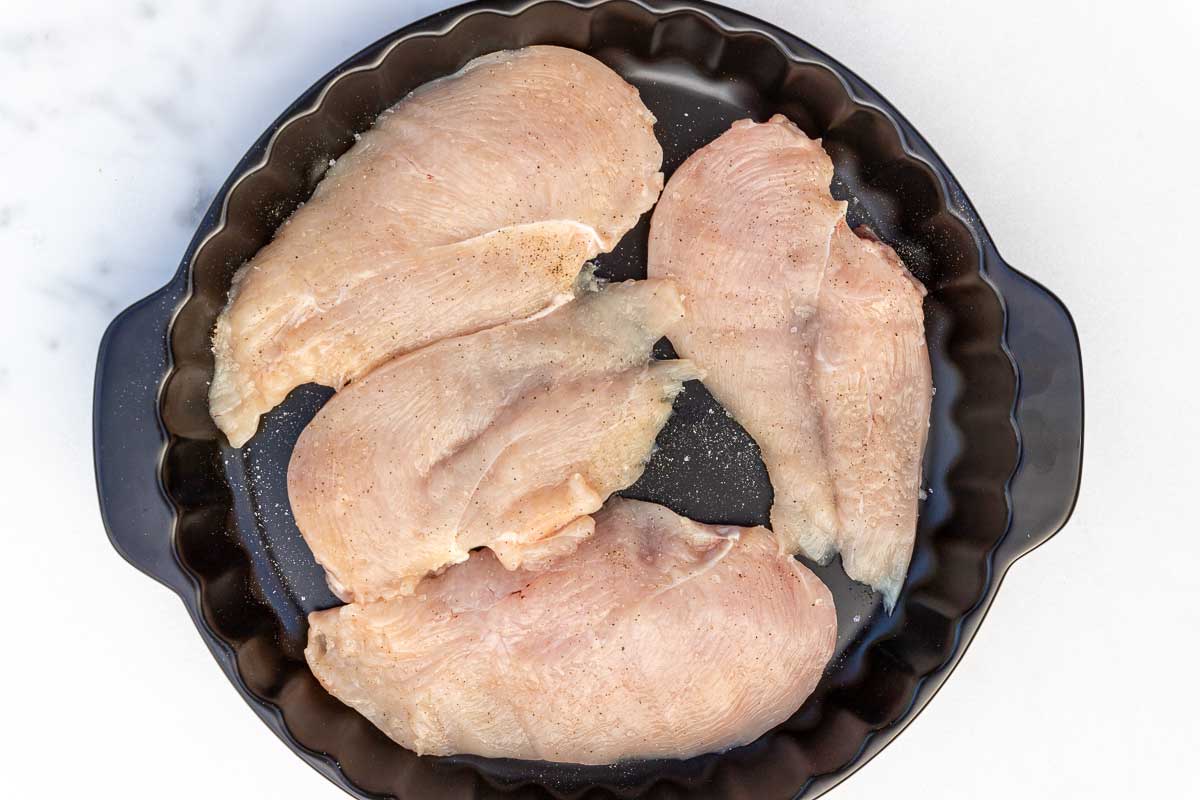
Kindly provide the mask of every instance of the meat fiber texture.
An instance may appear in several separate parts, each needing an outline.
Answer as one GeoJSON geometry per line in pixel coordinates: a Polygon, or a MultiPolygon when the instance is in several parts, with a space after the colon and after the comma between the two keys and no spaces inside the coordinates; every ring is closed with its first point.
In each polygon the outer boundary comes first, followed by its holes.
{"type": "Polygon", "coordinates": [[[921,464],[927,433],[932,389],[922,306],[925,291],[889,247],[847,228],[844,205],[829,194],[834,166],[823,149],[784,117],[777,115],[762,125],[745,119],[691,157],[672,175],[652,218],[648,260],[649,276],[674,280],[685,298],[686,314],[668,334],[677,352],[705,369],[705,385],[758,443],[775,491],[771,527],[788,548],[824,564],[840,551],[847,575],[880,590],[890,611],[905,579],[915,536],[921,464]]]}
{"type": "Polygon", "coordinates": [[[296,523],[341,599],[363,602],[410,592],[423,576],[467,559],[471,549],[488,546],[509,569],[562,555],[593,530],[590,516],[611,493],[632,484],[640,475],[684,381],[701,376],[688,361],[649,361],[654,344],[682,315],[680,299],[670,282],[650,280],[617,284],[583,296],[545,315],[442,341],[386,363],[333,397],[301,434],[289,465],[288,488],[296,523]]]}
{"type": "Polygon", "coordinates": [[[440,340],[528,316],[570,295],[583,263],[612,247],[656,201],[662,186],[662,151],[653,133],[654,118],[631,85],[591,56],[561,47],[536,46],[478,57],[454,75],[428,83],[388,110],[326,174],[311,198],[234,277],[228,303],[217,320],[213,342],[215,370],[210,392],[210,413],[231,444],[239,448],[257,431],[259,418],[299,385],[312,382],[339,389],[389,358],[440,340]]]}
{"type": "Polygon", "coordinates": [[[333,694],[362,713],[396,742],[420,754],[445,755],[457,753],[599,765],[632,758],[684,758],[748,743],[791,716],[817,684],[836,642],[836,616],[830,592],[810,571],[786,554],[768,529],[702,526],[655,504],[613,498],[595,518],[596,532],[570,557],[537,571],[508,571],[488,550],[418,586],[417,594],[363,606],[354,604],[312,614],[306,657],[319,681],[333,694]]]}

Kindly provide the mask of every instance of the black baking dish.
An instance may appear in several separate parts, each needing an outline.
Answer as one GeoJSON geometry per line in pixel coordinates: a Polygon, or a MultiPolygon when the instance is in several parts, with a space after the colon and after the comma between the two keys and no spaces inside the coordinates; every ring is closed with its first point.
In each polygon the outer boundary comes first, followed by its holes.
{"type": "MultiPolygon", "coordinates": [[[[1082,452],[1082,379],[1077,337],[1069,314],[1054,296],[1004,263],[954,177],[916,131],[880,96],[843,66],[783,30],[709,3],[650,0],[498,2],[457,7],[404,28],[362,51],[315,83],[254,144],[215,198],[170,284],[120,314],[101,343],[95,391],[94,446],[101,508],[110,539],[125,559],[178,593],[223,670],[253,709],[303,760],[355,796],[407,798],[489,796],[816,797],[848,776],[892,740],[927,703],[963,655],[1011,563],[1052,536],[1067,521],[1077,494],[1082,452]],[[817,570],[834,592],[839,612],[838,653],[814,695],[791,720],[748,747],[684,761],[642,762],[595,768],[465,757],[420,759],[395,744],[317,685],[302,657],[308,611],[335,604],[289,513],[284,474],[294,439],[330,391],[302,386],[264,420],[258,436],[240,451],[229,447],[207,414],[207,384],[213,370],[209,338],[235,269],[268,241],[275,228],[310,194],[329,159],[338,157],[382,110],[428,79],[453,72],[478,54],[535,43],[558,43],[595,54],[635,84],[657,119],[668,172],[737,118],[782,112],[825,143],[837,166],[834,194],[851,202],[851,222],[868,224],[898,251],[930,291],[925,310],[936,392],[925,468],[927,488],[911,570],[894,614],[884,614],[876,597],[843,576],[837,563],[817,570]]],[[[696,386],[683,395],[647,474],[626,494],[656,500],[704,521],[764,523],[770,488],[750,442],[714,454],[699,446],[698,426],[723,423],[706,391],[696,386]]],[[[642,275],[647,219],[600,262],[601,274],[622,278],[642,275]]]]}

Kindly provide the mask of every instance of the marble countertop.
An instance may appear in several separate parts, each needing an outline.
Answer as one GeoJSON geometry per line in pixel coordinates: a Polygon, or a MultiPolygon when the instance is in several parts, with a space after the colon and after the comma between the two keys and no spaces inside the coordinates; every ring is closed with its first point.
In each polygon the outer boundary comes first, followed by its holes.
{"type": "MultiPolygon", "coordinates": [[[[978,4],[729,0],[734,5],[783,26],[850,65],[905,113],[956,172],[1007,259],[1056,291],[1075,314],[1083,344],[1089,408],[1084,486],[1075,518],[1061,535],[1013,569],[980,635],[951,681],[908,732],[831,798],[1184,797],[1200,791],[1193,758],[1200,707],[1194,687],[1199,545],[1191,504],[1199,487],[1195,313],[1198,274],[1194,244],[1200,176],[1193,144],[1200,122],[1193,86],[1200,19],[1194,3],[1151,3],[1107,9],[1083,2],[978,4]]],[[[0,321],[0,411],[10,427],[0,473],[7,580],[0,586],[7,613],[0,673],[5,689],[5,796],[336,798],[343,795],[289,754],[230,689],[174,596],[128,567],[110,548],[98,519],[91,468],[90,407],[96,344],[112,316],[168,279],[220,181],[278,112],[329,68],[378,37],[446,5],[438,0],[35,2],[8,0],[0,24],[0,271],[10,297],[0,321]]]]}

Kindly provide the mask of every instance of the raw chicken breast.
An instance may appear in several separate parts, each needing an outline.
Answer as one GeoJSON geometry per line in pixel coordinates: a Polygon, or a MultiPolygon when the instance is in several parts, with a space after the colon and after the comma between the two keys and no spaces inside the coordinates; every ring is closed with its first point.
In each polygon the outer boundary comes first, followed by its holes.
{"type": "Polygon", "coordinates": [[[767,529],[702,526],[654,504],[613,498],[596,517],[596,533],[573,554],[541,571],[508,571],[487,551],[418,586],[419,594],[369,605],[350,605],[311,614],[307,660],[321,683],[333,694],[362,713],[398,743],[421,754],[446,755],[456,753],[589,764],[651,758],[684,758],[748,743],[791,716],[814,689],[834,649],[837,619],[831,594],[814,574],[785,554],[767,529]]]}
{"type": "Polygon", "coordinates": [[[450,336],[471,332],[534,313],[569,292],[584,261],[613,246],[656,200],[662,185],[662,152],[653,132],[654,119],[633,88],[603,64],[582,53],[558,47],[538,46],[479,57],[453,76],[424,85],[384,114],[328,172],[310,199],[238,273],[214,334],[215,371],[209,399],[212,416],[233,446],[240,446],[254,434],[260,417],[300,384],[314,382],[338,388],[390,357],[450,336]]]}
{"type": "Polygon", "coordinates": [[[685,296],[689,315],[670,336],[677,351],[706,366],[706,386],[758,442],[775,489],[772,525],[789,550],[798,550],[819,561],[829,560],[835,548],[837,518],[833,484],[823,446],[823,432],[812,374],[818,300],[833,230],[844,214],[844,203],[834,201],[827,190],[833,175],[832,163],[821,147],[780,116],[762,126],[744,120],[692,156],[675,172],[653,217],[647,268],[652,276],[672,276],[685,296]]]}
{"type": "Polygon", "coordinates": [[[775,490],[771,524],[787,549],[826,563],[840,550],[847,574],[880,590],[890,610],[903,582],[914,539],[916,507],[931,388],[921,306],[923,291],[888,247],[859,238],[845,226],[845,205],[829,195],[834,166],[822,148],[781,115],[761,125],[745,119],[688,159],[671,178],[652,220],[648,274],[675,279],[686,298],[687,315],[670,335],[677,352],[706,369],[706,386],[758,442],[775,490]]]}
{"type": "Polygon", "coordinates": [[[856,235],[842,222],[837,225],[819,302],[814,382],[823,409],[824,445],[834,483],[838,515],[838,546],[847,575],[880,590],[889,609],[894,606],[908,569],[914,543],[922,458],[927,437],[932,391],[931,371],[924,333],[923,286],[913,278],[890,246],[856,235]]]}
{"type": "Polygon", "coordinates": [[[508,568],[554,556],[591,532],[589,514],[599,509],[610,493],[636,482],[684,381],[700,377],[689,361],[648,362],[653,345],[683,311],[677,292],[668,281],[640,281],[615,285],[583,296],[551,313],[440,342],[388,362],[333,397],[301,434],[289,467],[288,488],[296,522],[340,598],[362,602],[409,591],[424,575],[465,559],[474,547],[489,546],[508,568]]]}

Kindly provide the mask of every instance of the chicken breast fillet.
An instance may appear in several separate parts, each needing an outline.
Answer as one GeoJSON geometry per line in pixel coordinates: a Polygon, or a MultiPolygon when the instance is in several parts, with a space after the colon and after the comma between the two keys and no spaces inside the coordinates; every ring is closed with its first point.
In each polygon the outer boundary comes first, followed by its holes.
{"type": "Polygon", "coordinates": [[[326,174],[309,201],[281,228],[274,240],[238,271],[214,335],[215,371],[210,393],[211,414],[232,445],[241,446],[256,432],[259,418],[299,385],[312,382],[339,388],[388,358],[450,336],[471,332],[536,312],[568,293],[584,261],[613,247],[655,201],[662,186],[662,152],[653,132],[654,119],[633,88],[605,65],[580,52],[559,47],[538,46],[476,58],[455,75],[422,86],[384,114],[326,174]]]}
{"type": "Polygon", "coordinates": [[[820,295],[813,377],[822,412],[823,440],[837,499],[838,525],[837,544],[846,574],[881,591],[889,611],[894,605],[907,573],[915,539],[923,453],[927,439],[932,395],[931,370],[924,332],[923,298],[926,292],[889,246],[856,234],[840,221],[834,232],[830,259],[820,295]]]}
{"type": "Polygon", "coordinates": [[[421,754],[445,755],[458,753],[600,765],[626,759],[683,758],[746,744],[790,717],[814,689],[835,647],[836,615],[831,594],[815,575],[785,553],[767,529],[702,526],[654,504],[613,498],[596,517],[596,533],[572,555],[540,571],[508,571],[487,551],[420,585],[418,595],[367,605],[351,605],[312,614],[306,658],[323,686],[363,714],[398,743],[421,754]]]}
{"type": "Polygon", "coordinates": [[[548,314],[437,343],[387,363],[333,397],[301,434],[289,466],[288,490],[296,522],[340,598],[362,602],[409,591],[424,575],[467,558],[471,549],[487,545],[508,568],[554,555],[591,531],[589,517],[611,493],[637,480],[683,383],[701,374],[687,361],[648,362],[653,345],[683,312],[678,293],[668,281],[620,283],[584,296],[548,314]]]}
{"type": "Polygon", "coordinates": [[[706,370],[706,386],[758,442],[775,491],[771,525],[788,549],[824,563],[840,550],[848,576],[880,589],[890,610],[903,583],[913,545],[921,461],[928,421],[931,384],[921,308],[924,291],[888,246],[855,236],[845,225],[845,205],[829,195],[834,166],[821,146],[780,115],[761,125],[745,119],[691,157],[674,173],[653,216],[648,259],[649,275],[673,278],[686,298],[687,314],[670,334],[675,350],[706,370]]]}

